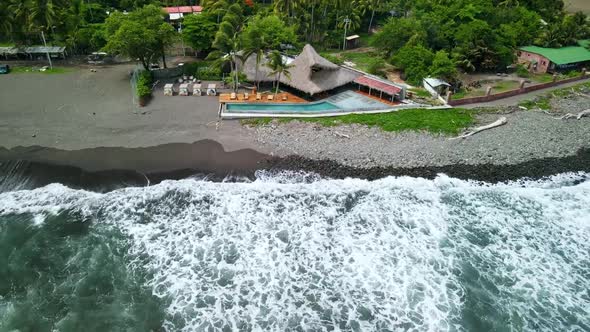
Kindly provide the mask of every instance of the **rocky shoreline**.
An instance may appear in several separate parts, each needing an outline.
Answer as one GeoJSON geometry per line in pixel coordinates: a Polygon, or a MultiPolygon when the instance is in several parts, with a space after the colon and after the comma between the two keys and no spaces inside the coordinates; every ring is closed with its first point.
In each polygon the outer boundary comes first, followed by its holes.
{"type": "MultiPolygon", "coordinates": [[[[476,116],[477,126],[495,122],[501,117],[507,117],[508,124],[464,139],[452,139],[447,136],[412,131],[398,132],[385,132],[378,128],[353,124],[334,127],[324,127],[318,124],[302,122],[274,123],[248,128],[250,133],[264,150],[273,152],[274,156],[283,157],[296,155],[315,160],[328,159],[348,167],[365,168],[392,168],[409,169],[429,167],[442,168],[452,165],[510,165],[524,163],[528,161],[573,156],[578,150],[590,148],[590,117],[579,120],[559,120],[560,113],[547,114],[540,110],[526,111],[513,107],[499,110],[478,112],[476,116]]],[[[568,107],[571,112],[578,112],[584,107],[577,104],[578,108],[568,107]]]]}
{"type": "Polygon", "coordinates": [[[299,171],[315,173],[325,177],[340,179],[351,177],[372,180],[390,176],[398,177],[405,176],[426,178],[431,179],[440,174],[444,174],[451,177],[466,180],[473,180],[493,183],[520,180],[524,178],[529,179],[538,179],[562,173],[577,172],[590,173],[590,149],[580,149],[575,155],[564,157],[555,157],[530,160],[522,163],[498,165],[489,163],[476,165],[462,164],[439,166],[430,166],[409,168],[383,167],[360,168],[344,165],[332,160],[316,160],[298,156],[291,156],[283,158],[271,158],[263,168],[271,172],[290,171],[299,171]]]}

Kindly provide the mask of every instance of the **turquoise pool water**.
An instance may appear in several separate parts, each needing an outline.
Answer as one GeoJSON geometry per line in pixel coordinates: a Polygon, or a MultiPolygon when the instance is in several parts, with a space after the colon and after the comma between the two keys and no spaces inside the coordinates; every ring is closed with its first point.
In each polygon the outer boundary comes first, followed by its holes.
{"type": "Polygon", "coordinates": [[[329,102],[322,102],[303,104],[277,104],[249,103],[229,103],[225,106],[227,111],[233,113],[260,113],[275,112],[279,113],[302,112],[316,112],[329,110],[333,110],[337,111],[341,110],[339,107],[329,102]]]}

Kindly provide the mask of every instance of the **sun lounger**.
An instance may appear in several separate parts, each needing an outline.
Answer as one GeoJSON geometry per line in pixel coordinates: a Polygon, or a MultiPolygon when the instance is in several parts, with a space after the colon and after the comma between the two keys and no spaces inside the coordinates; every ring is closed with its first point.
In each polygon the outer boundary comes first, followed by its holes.
{"type": "Polygon", "coordinates": [[[256,96],[256,100],[261,100],[262,98],[262,94],[261,93],[257,93],[256,96]]]}
{"type": "Polygon", "coordinates": [[[230,100],[236,100],[237,98],[236,93],[234,93],[232,92],[230,96],[230,100]]]}
{"type": "Polygon", "coordinates": [[[282,101],[287,101],[288,97],[287,94],[283,94],[282,99],[282,101]]]}
{"type": "Polygon", "coordinates": [[[270,94],[267,96],[267,100],[270,101],[274,100],[274,95],[270,94]]]}
{"type": "Polygon", "coordinates": [[[249,93],[245,92],[247,93],[244,93],[244,100],[249,100],[249,93]]]}

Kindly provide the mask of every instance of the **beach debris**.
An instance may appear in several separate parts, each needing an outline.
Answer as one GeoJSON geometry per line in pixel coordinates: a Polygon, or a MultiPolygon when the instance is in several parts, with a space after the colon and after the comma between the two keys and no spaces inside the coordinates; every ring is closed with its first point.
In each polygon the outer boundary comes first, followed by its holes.
{"type": "Polygon", "coordinates": [[[350,139],[350,136],[339,132],[337,131],[334,132],[336,136],[344,138],[350,139]]]}
{"type": "Polygon", "coordinates": [[[483,126],[478,127],[473,129],[473,130],[467,132],[460,136],[450,139],[464,139],[468,137],[472,136],[480,132],[494,128],[504,125],[508,122],[506,117],[501,117],[501,118],[494,122],[490,124],[483,126]]]}
{"type": "Polygon", "coordinates": [[[570,119],[575,118],[578,120],[579,120],[583,117],[590,117],[590,109],[583,111],[576,114],[568,113],[561,117],[555,118],[556,119],[562,120],[566,120],[570,119]]]}

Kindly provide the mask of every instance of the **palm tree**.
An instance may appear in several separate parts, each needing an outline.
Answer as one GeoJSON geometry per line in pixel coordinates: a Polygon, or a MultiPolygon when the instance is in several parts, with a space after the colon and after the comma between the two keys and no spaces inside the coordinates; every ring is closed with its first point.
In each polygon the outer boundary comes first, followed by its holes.
{"type": "Polygon", "coordinates": [[[10,35],[12,31],[13,26],[12,25],[12,21],[13,15],[9,13],[8,8],[8,3],[0,3],[0,33],[8,35],[10,35]]]}
{"type": "Polygon", "coordinates": [[[269,56],[269,61],[266,66],[271,69],[271,73],[268,75],[275,75],[276,79],[276,83],[275,98],[278,93],[281,78],[284,74],[284,76],[290,79],[291,75],[289,69],[293,67],[293,65],[287,63],[281,54],[277,51],[272,51],[269,56]]]}
{"type": "Polygon", "coordinates": [[[12,26],[11,30],[17,33],[18,37],[22,37],[26,32],[30,22],[30,13],[29,9],[31,6],[30,0],[10,0],[7,7],[9,13],[12,13],[12,26]]]}
{"type": "Polygon", "coordinates": [[[54,4],[52,0],[32,0],[32,5],[29,9],[30,21],[30,27],[32,31],[40,28],[38,27],[44,27],[47,29],[51,29],[54,25],[56,17],[56,13],[54,4]]]}

